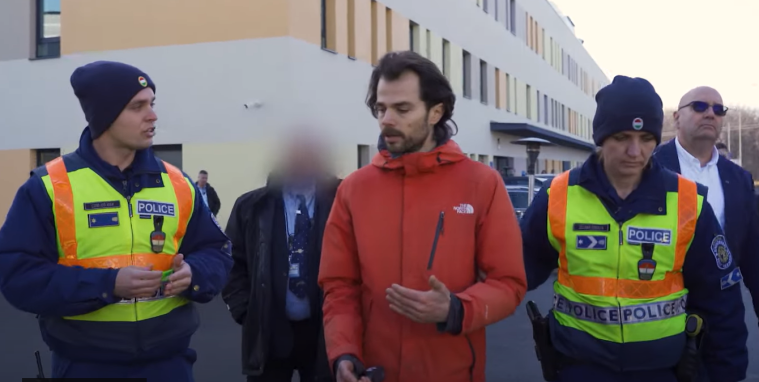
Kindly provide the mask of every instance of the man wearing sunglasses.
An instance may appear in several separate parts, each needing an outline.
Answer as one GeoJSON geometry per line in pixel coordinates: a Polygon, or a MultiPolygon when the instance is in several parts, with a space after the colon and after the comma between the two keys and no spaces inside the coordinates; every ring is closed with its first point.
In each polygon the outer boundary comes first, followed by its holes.
{"type": "Polygon", "coordinates": [[[673,116],[677,130],[676,138],[658,148],[654,156],[663,166],[708,187],[707,199],[724,231],[730,252],[740,267],[744,284],[750,291],[757,317],[759,317],[759,248],[759,218],[753,180],[751,174],[719,153],[715,145],[721,134],[724,118],[728,110],[723,104],[721,96],[715,89],[708,87],[699,87],[690,91],[683,96],[673,116]]]}

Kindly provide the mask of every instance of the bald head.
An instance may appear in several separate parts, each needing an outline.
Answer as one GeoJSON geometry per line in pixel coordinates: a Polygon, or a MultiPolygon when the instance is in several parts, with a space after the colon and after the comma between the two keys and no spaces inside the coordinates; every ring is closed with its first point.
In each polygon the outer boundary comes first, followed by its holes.
{"type": "Polygon", "coordinates": [[[674,114],[675,125],[677,129],[678,139],[682,142],[691,144],[696,143],[702,146],[713,146],[719,138],[722,130],[723,123],[723,119],[727,109],[723,105],[722,98],[718,91],[713,88],[705,86],[700,86],[689,91],[681,98],[678,109],[674,114]]]}
{"type": "Polygon", "coordinates": [[[706,86],[700,86],[692,89],[683,95],[679,103],[678,108],[679,109],[692,102],[702,100],[702,98],[707,98],[711,99],[718,100],[717,103],[722,104],[722,98],[720,94],[716,89],[706,86]]]}

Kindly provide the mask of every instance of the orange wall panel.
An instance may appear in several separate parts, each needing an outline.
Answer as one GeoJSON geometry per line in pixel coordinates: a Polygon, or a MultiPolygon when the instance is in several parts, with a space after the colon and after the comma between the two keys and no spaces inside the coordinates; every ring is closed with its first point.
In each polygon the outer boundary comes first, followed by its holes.
{"type": "Polygon", "coordinates": [[[391,18],[390,23],[391,29],[390,34],[391,38],[389,46],[391,51],[409,50],[410,48],[409,27],[410,29],[409,19],[405,17],[397,11],[390,11],[391,18]]]}
{"type": "Polygon", "coordinates": [[[79,52],[113,50],[146,47],[236,40],[241,39],[285,36],[289,34],[289,19],[291,2],[298,2],[298,9],[302,10],[301,4],[314,3],[319,10],[318,2],[290,0],[159,0],[66,0],[61,2],[61,54],[70,54],[79,52]]]}
{"type": "Polygon", "coordinates": [[[30,172],[35,166],[35,160],[34,151],[27,149],[21,149],[17,150],[0,150],[0,174],[2,174],[3,180],[0,184],[0,224],[4,224],[6,216],[18,189],[30,177],[30,172]]]}
{"type": "Polygon", "coordinates": [[[386,18],[386,7],[382,4],[378,2],[372,2],[372,47],[373,51],[372,56],[372,64],[376,64],[382,56],[387,53],[386,18]]]}
{"type": "Polygon", "coordinates": [[[372,63],[373,34],[372,33],[372,0],[354,0],[355,24],[355,33],[354,37],[355,43],[355,58],[362,61],[372,63]]]}

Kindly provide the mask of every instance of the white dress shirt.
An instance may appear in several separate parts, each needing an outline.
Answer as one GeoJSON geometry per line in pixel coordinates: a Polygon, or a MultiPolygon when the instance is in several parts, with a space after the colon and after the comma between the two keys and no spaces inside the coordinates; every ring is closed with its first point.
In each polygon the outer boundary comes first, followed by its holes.
{"type": "Polygon", "coordinates": [[[707,200],[711,206],[721,226],[724,230],[725,215],[724,210],[724,193],[720,176],[717,166],[719,155],[718,150],[714,146],[711,160],[705,166],[701,166],[700,161],[684,149],[677,138],[675,142],[681,171],[681,175],[688,179],[704,185],[708,188],[707,200]]]}

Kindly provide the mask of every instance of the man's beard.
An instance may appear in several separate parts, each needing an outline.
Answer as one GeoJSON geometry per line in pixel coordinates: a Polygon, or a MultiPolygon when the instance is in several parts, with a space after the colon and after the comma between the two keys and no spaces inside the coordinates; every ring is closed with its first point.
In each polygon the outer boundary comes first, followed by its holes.
{"type": "Polygon", "coordinates": [[[382,130],[382,134],[383,138],[392,137],[398,137],[402,139],[398,142],[390,145],[385,139],[385,144],[388,151],[392,154],[397,155],[401,155],[420,151],[428,139],[431,129],[432,128],[422,121],[423,127],[417,128],[415,130],[412,134],[419,130],[424,133],[417,135],[408,135],[404,134],[398,130],[389,127],[382,130]]]}

